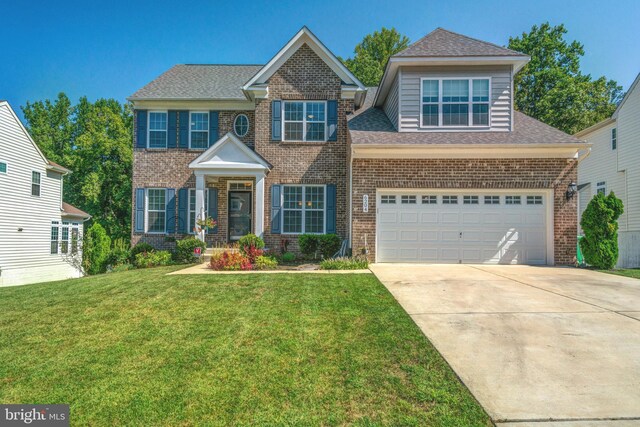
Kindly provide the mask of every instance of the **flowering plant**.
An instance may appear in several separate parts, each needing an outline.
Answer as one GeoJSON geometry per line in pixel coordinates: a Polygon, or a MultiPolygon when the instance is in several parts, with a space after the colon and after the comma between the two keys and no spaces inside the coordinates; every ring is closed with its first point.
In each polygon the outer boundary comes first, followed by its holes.
{"type": "Polygon", "coordinates": [[[213,229],[217,226],[217,222],[211,217],[208,216],[203,219],[201,218],[197,218],[196,221],[196,225],[193,230],[196,234],[201,232],[203,230],[209,230],[213,229]]]}

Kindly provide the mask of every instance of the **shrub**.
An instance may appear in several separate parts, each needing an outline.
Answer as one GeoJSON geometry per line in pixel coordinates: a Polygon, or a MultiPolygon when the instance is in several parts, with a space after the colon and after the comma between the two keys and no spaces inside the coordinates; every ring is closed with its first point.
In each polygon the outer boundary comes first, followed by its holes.
{"type": "Polygon", "coordinates": [[[347,270],[368,269],[368,262],[366,258],[356,258],[340,257],[342,258],[329,259],[325,259],[321,261],[320,265],[321,269],[328,270],[347,270]]]}
{"type": "Polygon", "coordinates": [[[248,258],[239,252],[224,251],[220,253],[214,253],[211,258],[210,262],[210,266],[213,270],[226,271],[251,270],[252,266],[248,258]]]}
{"type": "Polygon", "coordinates": [[[129,264],[131,253],[130,245],[126,240],[122,238],[118,238],[113,241],[109,257],[108,264],[113,267],[125,264],[129,264]]]}
{"type": "Polygon", "coordinates": [[[187,238],[177,241],[176,245],[175,256],[175,261],[182,263],[191,263],[197,261],[194,252],[195,248],[201,248],[203,255],[206,248],[206,244],[202,241],[194,237],[187,237],[187,238]]]}
{"type": "Polygon", "coordinates": [[[341,246],[341,240],[339,236],[335,234],[327,234],[318,236],[318,250],[323,258],[330,258],[336,254],[339,250],[341,246]]]}
{"type": "Polygon", "coordinates": [[[262,249],[258,249],[252,245],[251,246],[245,247],[244,250],[243,254],[249,259],[249,261],[252,265],[255,264],[257,258],[264,255],[264,251],[262,249]]]}
{"type": "Polygon", "coordinates": [[[147,243],[143,242],[140,242],[130,250],[130,263],[135,264],[136,257],[139,253],[150,252],[155,251],[154,247],[147,243]]]}
{"type": "Polygon", "coordinates": [[[579,243],[586,262],[595,267],[601,269],[611,269],[616,265],[618,258],[618,225],[617,220],[624,211],[623,202],[612,192],[607,196],[602,194],[598,194],[592,198],[584,212],[580,223],[584,232],[584,236],[579,243]]]}
{"type": "Polygon", "coordinates": [[[116,265],[107,270],[108,273],[113,273],[126,271],[131,270],[135,268],[135,266],[129,263],[126,263],[122,264],[116,265]]]}
{"type": "Polygon", "coordinates": [[[301,234],[298,238],[298,242],[301,253],[308,258],[315,257],[316,253],[318,249],[318,244],[319,242],[318,235],[312,234],[301,234]]]}
{"type": "Polygon", "coordinates": [[[161,266],[168,265],[171,260],[171,253],[168,251],[152,251],[148,252],[142,252],[137,254],[136,257],[135,266],[138,268],[145,268],[161,266]]]}
{"type": "Polygon", "coordinates": [[[91,274],[97,274],[105,272],[109,258],[110,253],[111,241],[104,228],[96,221],[88,230],[85,235],[83,247],[83,266],[86,273],[91,274]]]}
{"type": "Polygon", "coordinates": [[[295,261],[296,257],[294,253],[290,252],[285,252],[282,256],[282,261],[286,263],[290,263],[295,261]]]}
{"type": "Polygon", "coordinates": [[[278,264],[277,260],[273,257],[269,256],[258,256],[255,261],[254,266],[255,270],[263,270],[274,269],[276,268],[278,264]]]}
{"type": "Polygon", "coordinates": [[[247,251],[252,245],[256,249],[263,249],[265,245],[264,240],[254,234],[248,234],[238,239],[238,245],[239,249],[243,254],[247,255],[247,251]]]}

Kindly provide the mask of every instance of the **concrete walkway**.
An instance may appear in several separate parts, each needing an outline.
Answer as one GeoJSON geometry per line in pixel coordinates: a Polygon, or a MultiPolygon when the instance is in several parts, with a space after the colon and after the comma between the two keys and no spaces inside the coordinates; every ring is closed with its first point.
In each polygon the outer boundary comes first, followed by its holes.
{"type": "Polygon", "coordinates": [[[371,268],[441,353],[498,425],[523,427],[528,426],[640,426],[640,280],[572,268],[513,266],[425,265],[375,264],[371,268]]]}

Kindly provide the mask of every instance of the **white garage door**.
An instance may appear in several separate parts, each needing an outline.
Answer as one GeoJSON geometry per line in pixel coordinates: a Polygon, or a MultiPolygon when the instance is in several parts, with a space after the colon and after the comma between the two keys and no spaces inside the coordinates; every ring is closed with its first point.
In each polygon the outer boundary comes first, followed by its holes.
{"type": "Polygon", "coordinates": [[[377,262],[473,263],[512,264],[547,264],[547,196],[543,193],[515,191],[511,193],[495,193],[484,191],[454,192],[379,190],[377,197],[377,262]]]}

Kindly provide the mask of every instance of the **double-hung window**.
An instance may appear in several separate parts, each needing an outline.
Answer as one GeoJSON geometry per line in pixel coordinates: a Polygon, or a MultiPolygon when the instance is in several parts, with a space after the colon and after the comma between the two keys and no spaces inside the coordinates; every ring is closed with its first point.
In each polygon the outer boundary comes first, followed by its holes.
{"type": "Polygon", "coordinates": [[[166,189],[147,189],[147,232],[152,233],[164,233],[166,229],[166,189]]]}
{"type": "Polygon", "coordinates": [[[320,142],[326,141],[326,101],[283,101],[283,119],[284,141],[297,141],[320,142]]]}
{"type": "Polygon", "coordinates": [[[42,173],[33,171],[32,174],[32,178],[31,195],[33,196],[37,196],[39,197],[41,193],[41,174],[42,173]]]}
{"type": "Polygon", "coordinates": [[[606,195],[606,182],[604,181],[600,182],[597,182],[597,187],[596,185],[597,190],[597,194],[601,194],[606,195]]]}
{"type": "Polygon", "coordinates": [[[192,149],[206,149],[209,145],[209,112],[190,112],[190,138],[189,147],[192,149]]]}
{"type": "Polygon", "coordinates": [[[617,148],[617,128],[613,128],[612,130],[611,128],[611,148],[612,150],[616,150],[617,148]]]}
{"type": "Polygon", "coordinates": [[[422,108],[421,127],[484,127],[489,126],[489,105],[490,83],[488,78],[468,79],[434,79],[426,78],[421,80],[421,100],[422,108]]]}
{"type": "Polygon", "coordinates": [[[60,248],[60,252],[63,254],[67,254],[69,250],[69,223],[63,221],[62,226],[61,233],[60,248]]]}
{"type": "Polygon", "coordinates": [[[57,254],[58,252],[59,230],[59,222],[57,221],[52,221],[51,229],[50,248],[50,253],[53,254],[57,254]]]}
{"type": "MultiPolygon", "coordinates": [[[[188,233],[194,233],[194,229],[196,226],[196,189],[191,188],[193,189],[189,189],[189,195],[188,218],[188,233]]],[[[205,188],[205,197],[204,206],[206,211],[209,204],[208,199],[209,201],[209,191],[205,188]]]]}
{"type": "Polygon", "coordinates": [[[162,112],[150,111],[148,117],[148,148],[167,148],[167,112],[162,112]]]}
{"type": "Polygon", "coordinates": [[[283,215],[283,233],[288,234],[311,233],[320,234],[324,233],[325,227],[325,186],[312,185],[308,186],[301,186],[287,185],[283,187],[283,203],[282,207],[283,215]]]}

